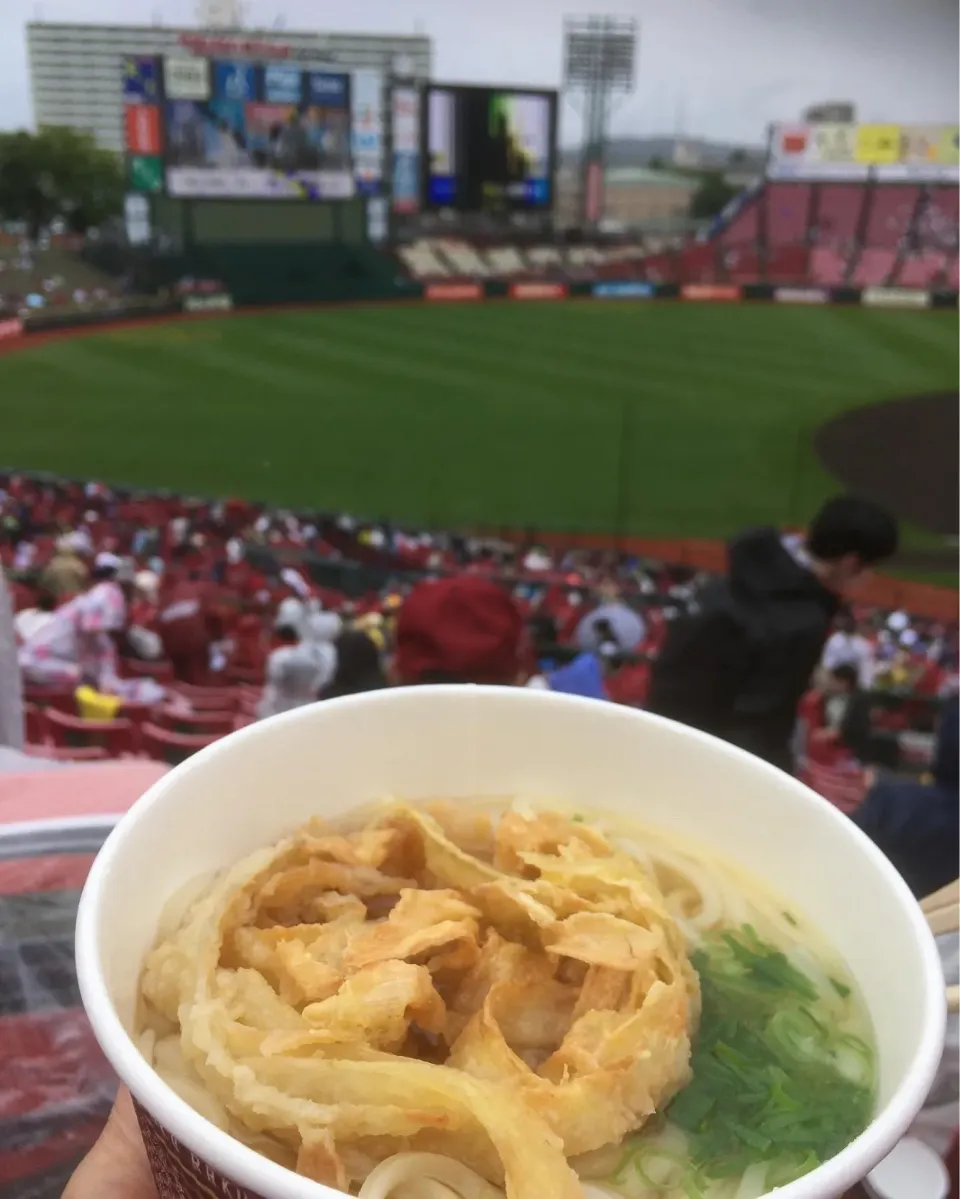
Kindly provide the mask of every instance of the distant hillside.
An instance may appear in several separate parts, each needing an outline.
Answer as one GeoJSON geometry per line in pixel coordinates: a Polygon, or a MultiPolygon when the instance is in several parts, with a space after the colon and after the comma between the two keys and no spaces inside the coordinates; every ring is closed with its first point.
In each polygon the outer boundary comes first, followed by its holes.
{"type": "MultiPolygon", "coordinates": [[[[679,138],[672,136],[657,136],[642,138],[613,138],[606,144],[607,164],[612,167],[646,167],[652,159],[661,159],[668,165],[677,161],[677,165],[697,166],[708,169],[726,167],[732,155],[738,151],[747,156],[747,162],[760,166],[765,158],[765,150],[758,146],[745,146],[732,143],[714,142],[698,138],[679,138]]],[[[574,165],[579,161],[581,150],[567,147],[561,150],[562,164],[574,165]]]]}

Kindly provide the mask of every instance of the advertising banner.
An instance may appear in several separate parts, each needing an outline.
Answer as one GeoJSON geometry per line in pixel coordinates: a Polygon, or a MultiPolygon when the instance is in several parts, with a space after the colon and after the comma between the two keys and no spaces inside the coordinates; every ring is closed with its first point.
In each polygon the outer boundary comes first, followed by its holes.
{"type": "Polygon", "coordinates": [[[313,104],[334,107],[347,107],[348,78],[345,74],[322,71],[309,71],[306,78],[307,92],[306,99],[313,104]]]}
{"type": "Polygon", "coordinates": [[[857,162],[867,165],[883,166],[899,162],[901,157],[901,126],[893,124],[863,124],[857,126],[854,157],[857,162]]]}
{"type": "Polygon", "coordinates": [[[697,301],[712,301],[729,302],[738,301],[741,297],[740,288],[734,285],[704,284],[686,284],[681,289],[681,297],[686,300],[697,301]]]}
{"type": "Polygon", "coordinates": [[[213,93],[217,98],[241,102],[253,101],[257,99],[256,80],[256,69],[253,63],[245,62],[233,62],[214,60],[212,64],[213,80],[213,93]]]}
{"type": "Polygon", "coordinates": [[[128,58],[123,59],[122,74],[122,91],[124,103],[128,105],[141,103],[156,104],[159,97],[156,60],[152,58],[128,58]]]}
{"type": "Polygon", "coordinates": [[[954,182],[960,180],[960,155],[957,125],[923,125],[825,123],[813,125],[785,124],[772,126],[767,176],[776,179],[864,180],[871,175],[880,181],[917,180],[954,182]]]}
{"type": "Polygon", "coordinates": [[[125,229],[128,241],[132,245],[143,245],[149,243],[151,236],[150,207],[147,198],[142,194],[134,192],[126,195],[124,202],[124,213],[125,229]]]}
{"type": "Polygon", "coordinates": [[[829,300],[829,295],[827,291],[815,288],[779,287],[774,290],[773,297],[776,302],[800,304],[826,304],[829,300]]]}
{"type": "Polygon", "coordinates": [[[822,123],[810,127],[809,140],[805,147],[806,162],[823,166],[834,165],[850,165],[858,161],[856,155],[857,149],[856,126],[852,124],[836,123],[822,123]]]}
{"type": "Polygon", "coordinates": [[[129,155],[127,161],[128,182],[131,189],[135,192],[153,194],[160,193],[163,189],[164,180],[163,159],[157,155],[129,155]]]}
{"type": "Polygon", "coordinates": [[[394,211],[401,213],[415,212],[419,209],[420,191],[420,95],[414,88],[398,88],[393,91],[392,100],[393,165],[392,198],[394,211]]]}
{"type": "Polygon", "coordinates": [[[596,298],[620,299],[627,298],[653,298],[655,294],[655,288],[652,284],[641,282],[612,282],[594,285],[592,295],[596,298]]]}
{"type": "Polygon", "coordinates": [[[382,76],[374,71],[357,71],[353,73],[350,95],[354,173],[360,193],[372,194],[379,190],[383,174],[382,76]]]}
{"type": "Polygon", "coordinates": [[[370,241],[379,245],[387,239],[389,231],[387,216],[387,203],[384,197],[378,196],[369,196],[366,201],[366,221],[367,235],[370,241]]]}
{"type": "Polygon", "coordinates": [[[268,64],[264,69],[264,100],[268,103],[290,104],[299,105],[303,98],[303,73],[298,67],[280,64],[268,64]]]}
{"type": "Polygon", "coordinates": [[[419,154],[395,151],[393,167],[393,208],[396,213],[413,213],[419,209],[419,154]]]}
{"type": "Polygon", "coordinates": [[[189,295],[183,298],[183,311],[190,313],[213,311],[230,311],[233,307],[233,300],[229,294],[221,293],[212,295],[189,295]]]}
{"type": "Polygon", "coordinates": [[[565,298],[568,293],[567,285],[559,282],[518,282],[510,285],[508,293],[511,299],[526,300],[556,300],[565,298]]]}
{"type": "Polygon", "coordinates": [[[172,100],[179,99],[201,101],[209,99],[211,94],[209,64],[207,60],[191,58],[165,58],[163,65],[164,88],[166,98],[172,100]]]}
{"type": "Polygon", "coordinates": [[[21,320],[17,318],[0,319],[0,340],[16,338],[20,336],[23,332],[23,324],[21,320]]]}
{"type": "Polygon", "coordinates": [[[258,170],[247,168],[192,169],[188,167],[168,167],[167,172],[167,190],[172,198],[218,198],[334,200],[351,198],[355,193],[353,178],[348,174],[336,171],[301,172],[287,176],[272,170],[258,170]]]}
{"type": "Polygon", "coordinates": [[[861,301],[865,306],[882,307],[925,308],[931,306],[931,296],[929,292],[898,288],[868,287],[862,292],[861,301]]]}
{"type": "Polygon", "coordinates": [[[133,154],[156,155],[160,154],[160,112],[157,107],[139,104],[125,107],[125,137],[127,150],[133,154]]]}
{"type": "Polygon", "coordinates": [[[477,301],[483,299],[483,288],[479,283],[462,282],[458,283],[440,283],[428,284],[424,290],[424,299],[431,301],[477,301]]]}

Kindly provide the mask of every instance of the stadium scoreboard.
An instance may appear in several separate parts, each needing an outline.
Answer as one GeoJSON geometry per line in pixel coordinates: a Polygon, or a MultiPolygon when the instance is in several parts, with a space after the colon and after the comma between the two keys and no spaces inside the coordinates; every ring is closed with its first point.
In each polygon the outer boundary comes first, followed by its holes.
{"type": "Polygon", "coordinates": [[[871,177],[881,181],[960,181],[960,155],[957,125],[917,125],[828,123],[784,124],[772,126],[767,171],[768,178],[783,180],[860,181],[871,177]]]}
{"type": "Polygon", "coordinates": [[[465,213],[549,213],[554,203],[558,106],[556,90],[389,82],[376,71],[347,71],[290,61],[274,62],[181,55],[129,56],[124,59],[122,84],[126,157],[132,191],[165,195],[175,199],[253,199],[346,200],[358,195],[375,197],[389,191],[395,213],[449,209],[465,213]],[[390,140],[389,189],[384,186],[384,151],[390,140]],[[383,111],[389,93],[390,113],[383,111]]]}
{"type": "Polygon", "coordinates": [[[557,111],[557,92],[548,91],[436,84],[424,87],[421,104],[421,192],[425,209],[448,209],[470,212],[548,211],[553,204],[557,111]]]}
{"type": "Polygon", "coordinates": [[[374,71],[340,71],[291,63],[153,56],[125,58],[123,69],[125,143],[131,187],[139,192],[164,192],[174,198],[314,199],[327,200],[379,194],[382,182],[382,76],[374,71]]]}

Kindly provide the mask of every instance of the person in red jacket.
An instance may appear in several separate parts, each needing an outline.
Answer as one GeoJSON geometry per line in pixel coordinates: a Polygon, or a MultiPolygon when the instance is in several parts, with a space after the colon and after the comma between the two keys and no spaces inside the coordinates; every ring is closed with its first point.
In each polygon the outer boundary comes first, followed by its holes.
{"type": "Polygon", "coordinates": [[[211,584],[203,581],[195,570],[173,575],[162,599],[156,625],[166,655],[172,665],[175,678],[179,681],[194,685],[206,685],[209,681],[209,645],[220,637],[219,617],[214,603],[211,584]]]}
{"type": "Polygon", "coordinates": [[[512,595],[494,581],[476,575],[464,575],[416,583],[400,608],[396,629],[396,647],[392,669],[393,681],[403,685],[430,683],[479,683],[520,686],[529,676],[532,663],[523,617],[512,595]]]}

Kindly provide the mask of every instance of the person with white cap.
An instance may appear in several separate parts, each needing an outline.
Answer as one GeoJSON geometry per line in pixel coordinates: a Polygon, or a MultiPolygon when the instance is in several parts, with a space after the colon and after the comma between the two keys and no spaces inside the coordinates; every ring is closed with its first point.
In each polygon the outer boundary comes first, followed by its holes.
{"type": "Polygon", "coordinates": [[[278,606],[274,622],[274,628],[277,632],[281,629],[292,629],[296,631],[299,639],[304,635],[306,616],[306,609],[303,601],[293,596],[288,596],[281,600],[278,606]]]}
{"type": "Polygon", "coordinates": [[[258,715],[263,718],[315,701],[321,690],[330,684],[336,673],[338,661],[335,640],[341,631],[343,623],[338,615],[321,611],[315,599],[305,604],[291,597],[281,602],[275,634],[279,643],[267,659],[264,690],[258,709],[258,715]]]}

